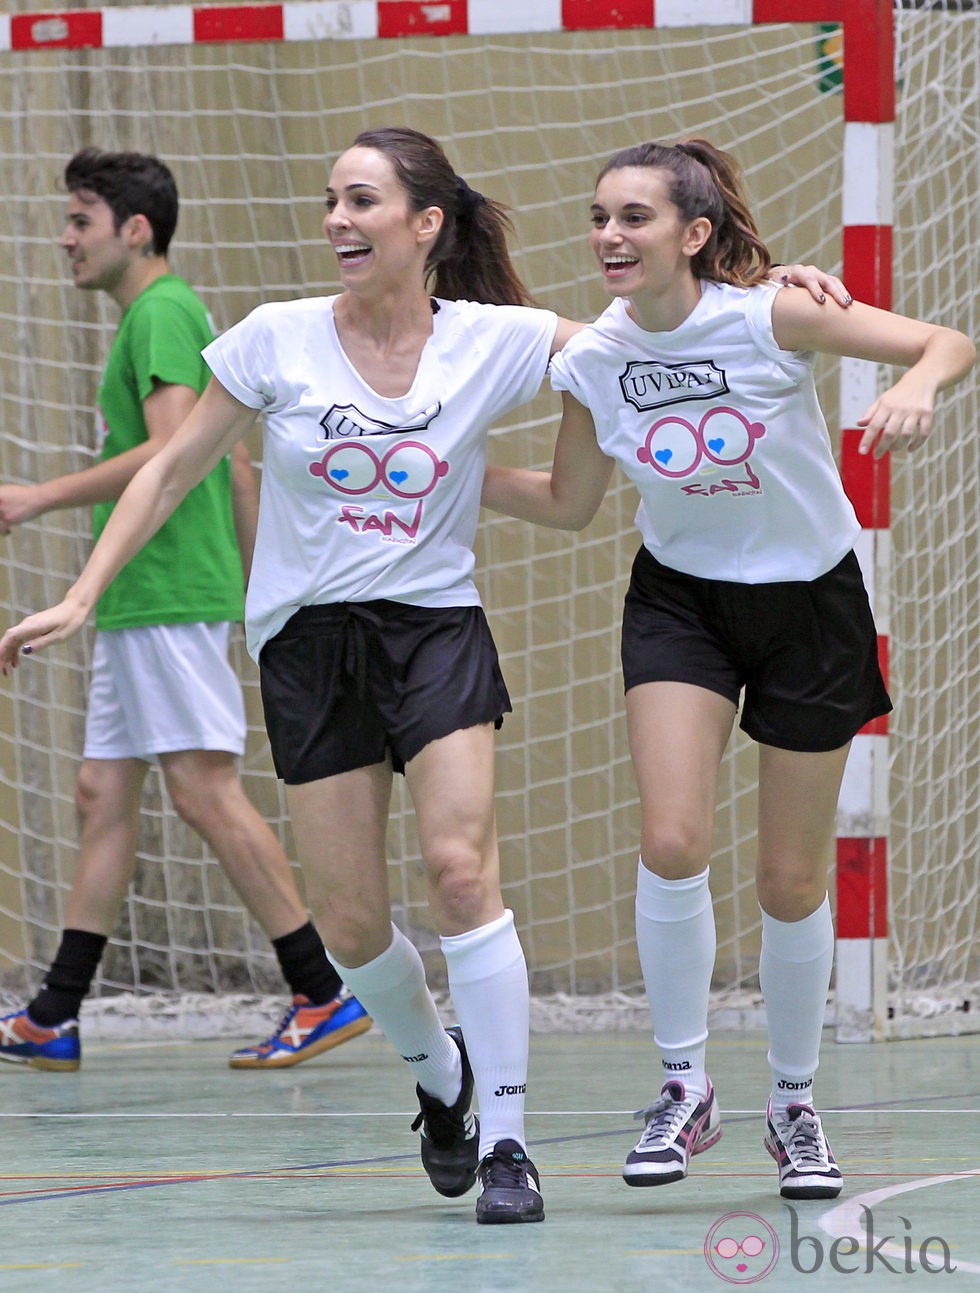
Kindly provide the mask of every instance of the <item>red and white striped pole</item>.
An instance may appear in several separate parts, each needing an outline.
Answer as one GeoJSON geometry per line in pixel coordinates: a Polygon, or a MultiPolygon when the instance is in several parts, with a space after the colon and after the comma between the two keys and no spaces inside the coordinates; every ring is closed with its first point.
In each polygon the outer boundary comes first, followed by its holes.
{"type": "MultiPolygon", "coordinates": [[[[497,0],[285,0],[279,3],[141,5],[0,16],[0,50],[256,41],[264,42],[643,27],[688,27],[708,24],[835,23],[843,30],[844,151],[843,182],[843,278],[856,298],[888,309],[891,303],[894,112],[894,0],[717,0],[709,7],[700,0],[497,0]]],[[[837,822],[837,1039],[863,1041],[887,1036],[887,931],[888,723],[885,718],[868,725],[854,740],[843,783],[837,822]]],[[[842,478],[863,527],[857,549],[879,631],[879,650],[887,679],[890,573],[889,462],[857,455],[861,432],[853,424],[877,394],[877,365],[845,359],[841,364],[842,478]]]]}
{"type": "MultiPolygon", "coordinates": [[[[869,723],[853,740],[839,803],[837,827],[837,896],[836,1040],[867,1041],[887,1038],[888,866],[889,773],[888,716],[869,723]]],[[[844,25],[845,138],[843,180],[843,279],[857,300],[891,309],[892,237],[894,186],[894,23],[891,0],[850,0],[844,25]]],[[[843,482],[862,526],[857,551],[877,623],[882,669],[887,682],[891,576],[890,461],[857,454],[861,433],[854,422],[876,397],[878,386],[877,364],[844,359],[840,369],[841,463],[843,482]]]]}

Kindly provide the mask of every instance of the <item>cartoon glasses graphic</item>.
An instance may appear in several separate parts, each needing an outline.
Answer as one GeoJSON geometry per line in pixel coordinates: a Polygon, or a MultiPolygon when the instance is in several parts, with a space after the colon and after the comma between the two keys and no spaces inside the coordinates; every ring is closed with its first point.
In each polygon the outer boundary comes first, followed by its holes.
{"type": "Polygon", "coordinates": [[[766,1220],[754,1213],[727,1213],[710,1228],[705,1240],[704,1253],[707,1264],[714,1274],[729,1284],[744,1285],[757,1283],[766,1278],[776,1266],[779,1257],[780,1245],[776,1232],[766,1220]]]}
{"type": "Polygon", "coordinates": [[[722,1238],[714,1247],[714,1251],[721,1257],[725,1259],[732,1259],[740,1253],[748,1257],[756,1257],[764,1251],[766,1244],[762,1238],[751,1234],[744,1239],[740,1243],[734,1239],[729,1237],[722,1238]]]}
{"type": "Polygon", "coordinates": [[[643,446],[636,451],[640,463],[647,463],[663,477],[678,479],[694,474],[704,458],[717,466],[734,466],[749,458],[757,440],[765,434],[765,427],[759,423],[751,423],[738,411],[728,407],[717,407],[706,413],[697,427],[679,416],[663,417],[650,428],[643,446]]]}
{"type": "Polygon", "coordinates": [[[322,479],[342,494],[353,496],[365,495],[382,482],[393,495],[406,499],[423,498],[434,489],[438,479],[448,473],[449,465],[440,459],[427,445],[412,441],[402,442],[389,449],[380,460],[370,447],[361,443],[340,441],[333,445],[319,461],[310,464],[309,470],[312,475],[322,479]]]}

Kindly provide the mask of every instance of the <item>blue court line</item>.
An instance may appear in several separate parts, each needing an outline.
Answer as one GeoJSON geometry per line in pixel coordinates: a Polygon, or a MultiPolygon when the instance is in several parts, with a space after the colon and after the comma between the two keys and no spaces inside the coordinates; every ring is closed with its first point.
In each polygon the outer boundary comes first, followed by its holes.
{"type": "MultiPolygon", "coordinates": [[[[286,1166],[273,1170],[226,1173],[189,1173],[183,1177],[144,1181],[128,1181],[87,1187],[71,1186],[36,1194],[11,1198],[0,1197],[0,1207],[46,1202],[112,1193],[224,1181],[274,1179],[284,1174],[335,1170],[344,1168],[375,1167],[387,1164],[418,1163],[417,1151],[408,1153],[368,1158],[286,1166]]],[[[976,1099],[976,1091],[966,1093],[922,1096],[917,1098],[893,1099],[858,1105],[822,1107],[822,1113],[871,1112],[891,1107],[929,1104],[952,1099],[976,1099]]],[[[631,1125],[624,1128],[534,1139],[534,1146],[573,1144],[615,1137],[628,1137],[635,1133],[635,1127],[631,1125]]],[[[758,1121],[759,1114],[744,1114],[725,1118],[726,1126],[758,1121]]]]}

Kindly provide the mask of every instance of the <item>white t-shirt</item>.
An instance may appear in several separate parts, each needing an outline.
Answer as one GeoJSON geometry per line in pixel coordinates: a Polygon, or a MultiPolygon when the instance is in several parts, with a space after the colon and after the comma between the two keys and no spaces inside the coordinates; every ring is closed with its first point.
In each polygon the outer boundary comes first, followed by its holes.
{"type": "Polygon", "coordinates": [[[479,605],[472,552],[484,473],[486,436],[492,422],[535,395],[544,378],[558,318],[552,311],[441,300],[410,391],[396,400],[382,397],[363,381],[340,346],[333,315],[335,296],[261,305],[204,350],[204,357],[219,382],[239,401],[262,412],[264,449],[258,529],[245,609],[247,647],[254,658],[300,606],[387,599],[428,607],[479,605]]]}
{"type": "Polygon", "coordinates": [[[646,548],[664,565],[697,576],[743,583],[812,580],[834,567],[853,546],[861,527],[841,484],[825,422],[815,394],[812,354],[780,350],[772,334],[772,305],[779,287],[765,284],[746,289],[704,281],[698,305],[680,326],[671,332],[648,333],[629,318],[624,301],[617,298],[597,320],[575,336],[551,362],[551,380],[556,390],[567,390],[593,413],[600,450],[620,464],[642,496],[636,519],[646,548]]]}

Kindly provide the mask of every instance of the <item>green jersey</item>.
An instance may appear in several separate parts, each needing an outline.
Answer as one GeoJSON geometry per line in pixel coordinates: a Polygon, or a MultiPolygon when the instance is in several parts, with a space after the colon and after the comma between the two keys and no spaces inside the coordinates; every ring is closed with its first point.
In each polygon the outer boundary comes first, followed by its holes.
{"type": "MultiPolygon", "coordinates": [[[[233,523],[230,462],[227,456],[190,492],[155,536],[135,555],[113,581],[96,606],[96,624],[99,629],[116,629],[159,624],[240,620],[243,614],[243,572],[233,523]]],[[[215,332],[205,307],[185,281],[169,273],[153,281],[124,311],[109,353],[98,394],[103,432],[102,459],[108,459],[148,440],[142,404],[157,383],[183,385],[202,393],[211,373],[200,354],[215,332]]],[[[97,540],[114,506],[114,502],[96,504],[93,516],[94,535],[97,540]]]]}

